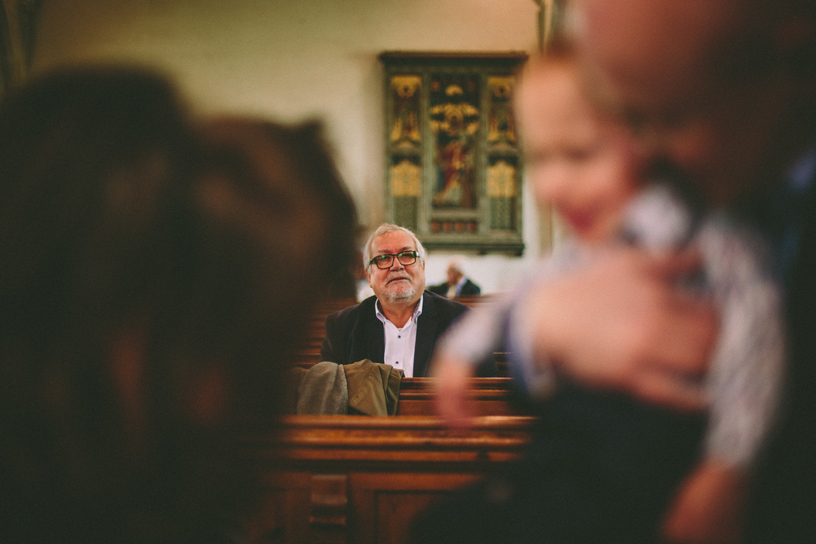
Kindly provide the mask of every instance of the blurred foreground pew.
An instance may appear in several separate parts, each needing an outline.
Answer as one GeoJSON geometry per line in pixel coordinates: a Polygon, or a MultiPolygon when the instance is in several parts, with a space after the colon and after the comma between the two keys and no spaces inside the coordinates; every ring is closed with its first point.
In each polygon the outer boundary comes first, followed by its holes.
{"type": "MultiPolygon", "coordinates": [[[[399,544],[404,541],[411,519],[435,500],[481,477],[491,468],[517,457],[527,443],[532,419],[515,415],[509,378],[473,378],[470,387],[470,397],[477,417],[469,430],[450,430],[435,416],[433,378],[406,378],[401,381],[397,417],[333,416],[285,416],[278,433],[247,438],[245,443],[263,488],[264,503],[254,520],[251,542],[258,544],[289,543],[399,544]]],[[[299,366],[307,368],[318,362],[326,315],[356,303],[352,300],[330,300],[315,312],[306,337],[293,362],[299,366]]],[[[472,297],[462,301],[471,307],[490,302],[488,297],[472,297]]],[[[500,376],[506,376],[506,354],[496,353],[500,376]]]]}
{"type": "Polygon", "coordinates": [[[246,444],[263,486],[265,501],[253,524],[253,543],[291,543],[399,544],[403,542],[411,519],[430,504],[452,490],[474,481],[492,467],[516,458],[528,441],[532,418],[512,416],[477,417],[469,430],[449,430],[437,418],[407,415],[394,417],[323,416],[286,416],[278,434],[248,438],[246,444]]]}

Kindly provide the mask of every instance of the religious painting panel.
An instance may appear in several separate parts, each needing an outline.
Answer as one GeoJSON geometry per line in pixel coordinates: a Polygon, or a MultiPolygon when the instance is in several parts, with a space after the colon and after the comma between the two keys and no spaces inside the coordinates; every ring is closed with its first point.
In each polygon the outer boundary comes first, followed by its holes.
{"type": "Polygon", "coordinates": [[[379,55],[385,69],[386,173],[387,219],[412,229],[429,249],[469,250],[481,253],[496,252],[519,254],[523,251],[521,227],[521,197],[522,164],[512,105],[518,69],[528,56],[524,53],[450,54],[387,52],[379,55]]]}

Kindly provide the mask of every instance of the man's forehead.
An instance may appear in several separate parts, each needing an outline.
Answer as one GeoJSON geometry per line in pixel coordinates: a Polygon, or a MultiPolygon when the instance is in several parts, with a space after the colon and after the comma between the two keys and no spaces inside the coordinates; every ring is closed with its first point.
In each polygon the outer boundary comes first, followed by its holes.
{"type": "Polygon", "coordinates": [[[404,250],[412,250],[416,249],[413,240],[410,235],[401,231],[390,231],[374,239],[372,244],[374,253],[392,253],[404,250]]]}

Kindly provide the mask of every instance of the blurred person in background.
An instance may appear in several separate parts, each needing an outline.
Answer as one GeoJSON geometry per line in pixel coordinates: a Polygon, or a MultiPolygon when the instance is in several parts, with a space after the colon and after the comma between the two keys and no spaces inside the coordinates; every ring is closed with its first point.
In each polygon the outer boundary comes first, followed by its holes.
{"type": "Polygon", "coordinates": [[[481,288],[463,274],[461,261],[455,260],[451,260],[446,271],[447,277],[447,281],[437,285],[432,286],[427,290],[448,298],[452,298],[470,296],[477,296],[481,294],[481,288]]]}

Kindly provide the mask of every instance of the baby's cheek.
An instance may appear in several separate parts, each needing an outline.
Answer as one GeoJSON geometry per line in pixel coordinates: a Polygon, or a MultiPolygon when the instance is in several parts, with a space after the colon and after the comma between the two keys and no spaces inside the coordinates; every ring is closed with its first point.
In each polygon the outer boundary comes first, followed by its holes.
{"type": "Polygon", "coordinates": [[[557,205],[567,199],[573,194],[580,191],[581,178],[580,169],[576,169],[576,165],[564,160],[550,160],[545,163],[533,168],[530,174],[530,179],[533,184],[534,192],[539,205],[557,205]]]}
{"type": "Polygon", "coordinates": [[[621,153],[608,154],[597,162],[595,170],[596,182],[599,193],[610,206],[620,207],[635,194],[641,182],[639,178],[639,170],[628,160],[627,156],[621,153]]]}

